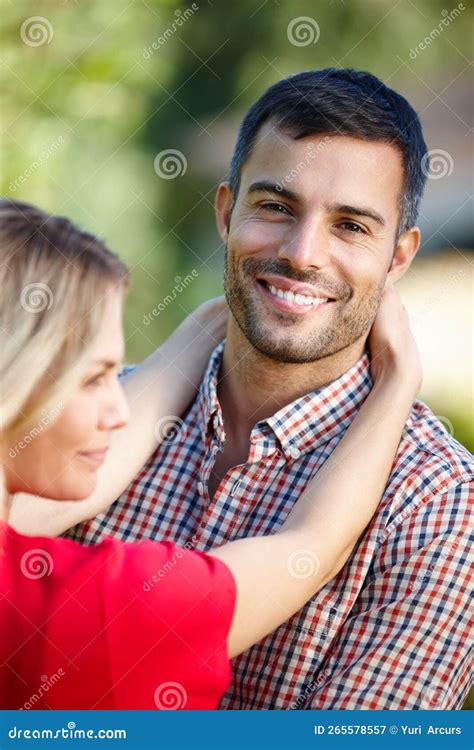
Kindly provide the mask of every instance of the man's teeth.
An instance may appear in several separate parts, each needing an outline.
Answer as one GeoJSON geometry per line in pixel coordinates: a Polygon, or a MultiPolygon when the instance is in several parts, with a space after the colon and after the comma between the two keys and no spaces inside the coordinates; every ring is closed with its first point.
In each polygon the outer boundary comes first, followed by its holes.
{"type": "Polygon", "coordinates": [[[291,303],[295,303],[299,305],[314,306],[325,303],[329,300],[325,298],[307,296],[299,293],[295,294],[290,291],[285,291],[270,284],[268,284],[269,290],[275,295],[291,303]]]}

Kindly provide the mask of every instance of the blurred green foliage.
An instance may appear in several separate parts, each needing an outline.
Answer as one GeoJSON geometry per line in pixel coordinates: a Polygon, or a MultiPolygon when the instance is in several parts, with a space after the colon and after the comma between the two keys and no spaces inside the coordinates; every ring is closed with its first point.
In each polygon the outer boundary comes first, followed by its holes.
{"type": "MultiPolygon", "coordinates": [[[[338,0],[306,2],[203,0],[179,28],[172,25],[191,8],[191,3],[96,0],[68,1],[23,0],[13,3],[2,1],[2,64],[0,68],[4,133],[1,144],[1,190],[55,212],[63,212],[106,240],[134,268],[134,286],[127,305],[126,325],[128,359],[138,360],[159,343],[189,310],[208,295],[220,294],[223,248],[214,226],[212,202],[215,186],[225,175],[238,123],[248,106],[273,82],[298,70],[335,65],[367,68],[401,90],[409,85],[415,63],[408,54],[441,20],[445,1],[397,3],[357,0],[347,4],[338,0]],[[169,148],[181,150],[187,159],[187,172],[173,181],[159,178],[153,168],[156,153],[169,148]],[[303,47],[289,43],[287,25],[299,15],[316,19],[320,32],[318,42],[303,47]],[[146,328],[142,319],[174,288],[176,275],[184,276],[195,267],[199,272],[199,281],[192,284],[146,328]],[[22,23],[34,16],[41,16],[51,25],[52,37],[38,46],[30,46],[21,39],[22,23]],[[60,137],[65,141],[14,191],[8,188],[60,137]],[[146,51],[170,28],[175,32],[147,56],[146,51]],[[220,159],[208,157],[221,150],[220,159]]],[[[465,48],[470,37],[467,9],[416,61],[415,74],[433,83],[461,65],[457,48],[465,48]]]]}

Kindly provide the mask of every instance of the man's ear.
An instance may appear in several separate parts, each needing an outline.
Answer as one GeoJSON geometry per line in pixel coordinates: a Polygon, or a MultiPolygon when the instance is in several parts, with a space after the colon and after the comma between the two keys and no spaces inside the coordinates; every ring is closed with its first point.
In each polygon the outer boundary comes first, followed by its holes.
{"type": "Polygon", "coordinates": [[[421,234],[418,227],[412,227],[403,233],[400,237],[397,244],[388,273],[388,277],[393,283],[403,276],[410,266],[420,246],[421,234]]]}
{"type": "Polygon", "coordinates": [[[214,206],[215,204],[216,223],[221,239],[225,242],[227,242],[230,224],[231,215],[233,204],[233,196],[229,182],[222,182],[219,186],[216,193],[214,206]]]}

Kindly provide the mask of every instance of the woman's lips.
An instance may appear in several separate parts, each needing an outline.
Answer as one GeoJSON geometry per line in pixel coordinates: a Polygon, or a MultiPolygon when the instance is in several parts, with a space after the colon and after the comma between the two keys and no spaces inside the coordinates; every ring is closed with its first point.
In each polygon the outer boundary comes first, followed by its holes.
{"type": "Polygon", "coordinates": [[[276,295],[263,280],[256,280],[256,285],[265,298],[273,303],[273,305],[281,311],[295,313],[302,316],[317,313],[326,308],[330,305],[334,304],[335,300],[328,300],[321,303],[306,305],[308,304],[300,304],[295,300],[291,301],[282,297],[276,295]]]}
{"type": "Polygon", "coordinates": [[[104,463],[109,449],[107,448],[105,449],[90,451],[80,452],[79,456],[92,463],[96,465],[100,465],[104,463]]]}

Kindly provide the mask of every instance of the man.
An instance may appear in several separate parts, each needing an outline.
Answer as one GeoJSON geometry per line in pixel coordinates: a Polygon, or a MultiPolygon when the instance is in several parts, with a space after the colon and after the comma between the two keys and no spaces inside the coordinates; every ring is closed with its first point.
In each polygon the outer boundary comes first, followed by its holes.
{"type": "MultiPolygon", "coordinates": [[[[90,544],[109,534],[124,539],[167,538],[205,550],[231,539],[275,530],[342,436],[372,386],[365,344],[387,278],[395,281],[405,273],[419,248],[421,234],[415,224],[425,180],[422,160],[427,152],[418,117],[406,100],[368,73],[328,69],[302,73],[274,84],[251,108],[242,122],[231,166],[230,181],[220,185],[216,197],[217,225],[226,246],[225,290],[231,313],[226,340],[215,349],[198,395],[175,436],[164,443],[109,512],[73,530],[72,537],[90,544]]],[[[233,682],[220,707],[232,709],[460,709],[470,686],[469,621],[469,491],[474,475],[468,452],[446,433],[426,406],[417,401],[411,411],[382,503],[342,572],[287,623],[235,661],[233,682]]],[[[311,575],[311,561],[302,553],[294,575],[311,575]]]]}

